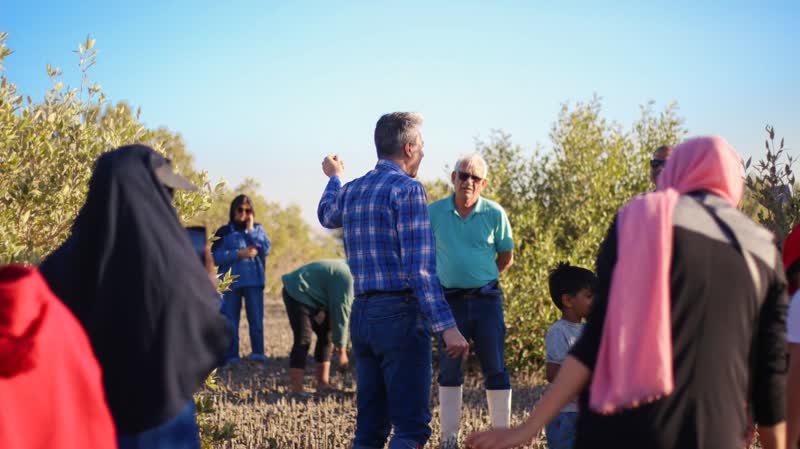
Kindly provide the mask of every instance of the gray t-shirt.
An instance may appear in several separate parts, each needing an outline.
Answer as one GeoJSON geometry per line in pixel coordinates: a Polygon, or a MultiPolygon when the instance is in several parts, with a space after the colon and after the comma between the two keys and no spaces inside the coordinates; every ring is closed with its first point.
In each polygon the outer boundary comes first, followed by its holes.
{"type": "MultiPolygon", "coordinates": [[[[545,338],[546,354],[546,362],[551,363],[562,364],[572,347],[581,335],[584,327],[584,323],[574,323],[561,319],[554,323],[548,331],[545,338]]],[[[577,402],[573,400],[563,408],[560,412],[578,412],[577,402]]]]}

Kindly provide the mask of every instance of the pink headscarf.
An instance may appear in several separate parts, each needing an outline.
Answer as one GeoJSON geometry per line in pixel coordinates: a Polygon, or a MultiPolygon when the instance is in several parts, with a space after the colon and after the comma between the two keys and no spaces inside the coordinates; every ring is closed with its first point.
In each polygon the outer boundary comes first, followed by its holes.
{"type": "Polygon", "coordinates": [[[689,139],[675,148],[657,182],[658,191],[638,196],[620,210],[617,220],[618,253],[616,265],[612,277],[607,310],[597,361],[590,388],[590,407],[597,412],[607,414],[656,400],[671,393],[674,389],[671,326],[671,296],[669,279],[673,242],[672,216],[680,195],[699,190],[707,191],[723,198],[736,207],[743,195],[742,165],[738,154],[723,138],[714,136],[689,139]]]}

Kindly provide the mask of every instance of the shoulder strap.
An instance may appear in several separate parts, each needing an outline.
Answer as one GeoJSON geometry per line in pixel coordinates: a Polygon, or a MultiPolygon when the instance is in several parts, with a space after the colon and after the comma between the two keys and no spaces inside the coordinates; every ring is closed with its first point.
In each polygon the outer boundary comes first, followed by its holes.
{"type": "Polygon", "coordinates": [[[702,199],[694,196],[690,196],[696,201],[706,210],[722,231],[730,240],[733,247],[743,256],[755,288],[756,296],[759,301],[763,297],[762,292],[762,288],[763,284],[762,279],[753,255],[742,246],[736,234],[730,226],[723,220],[719,217],[714,208],[702,201],[702,199]]]}
{"type": "MultiPolygon", "coordinates": [[[[743,256],[755,288],[756,300],[761,305],[762,299],[766,296],[766,292],[761,289],[763,284],[759,270],[751,253],[741,245],[740,241],[735,232],[723,219],[721,219],[714,208],[703,201],[703,197],[699,198],[693,195],[689,195],[695,200],[705,209],[717,224],[725,235],[730,239],[732,245],[743,256]]],[[[752,396],[753,386],[753,379],[750,375],[748,380],[747,395],[748,399],[752,396]]],[[[748,418],[752,423],[753,410],[753,406],[752,402],[748,400],[747,406],[748,414],[748,418]]],[[[754,353],[750,353],[750,365],[754,365],[754,353]]]]}

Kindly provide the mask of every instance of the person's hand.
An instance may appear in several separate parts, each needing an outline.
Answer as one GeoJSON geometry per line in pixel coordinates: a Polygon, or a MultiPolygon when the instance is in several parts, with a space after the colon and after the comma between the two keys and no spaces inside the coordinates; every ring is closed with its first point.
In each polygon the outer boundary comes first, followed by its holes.
{"type": "Polygon", "coordinates": [[[239,250],[237,254],[239,258],[251,258],[257,256],[258,252],[257,248],[254,246],[249,246],[247,247],[239,250]]]}
{"type": "Polygon", "coordinates": [[[343,162],[338,155],[329,155],[324,158],[322,165],[324,174],[329,177],[336,176],[341,177],[343,170],[343,162]]]}
{"type": "Polygon", "coordinates": [[[345,346],[340,348],[336,348],[337,358],[337,362],[340,370],[346,370],[349,366],[349,360],[345,346]]]}
{"type": "Polygon", "coordinates": [[[252,230],[254,226],[254,215],[255,214],[251,213],[247,215],[246,226],[246,230],[252,230]]]}
{"type": "Polygon", "coordinates": [[[466,447],[472,449],[507,449],[522,446],[528,443],[532,439],[527,437],[522,426],[509,429],[500,429],[474,433],[468,436],[464,443],[466,447]]]}
{"type": "Polygon", "coordinates": [[[446,346],[446,353],[452,358],[462,358],[462,360],[466,360],[469,352],[469,344],[459,331],[457,327],[451,327],[442,332],[442,337],[446,346]]]}

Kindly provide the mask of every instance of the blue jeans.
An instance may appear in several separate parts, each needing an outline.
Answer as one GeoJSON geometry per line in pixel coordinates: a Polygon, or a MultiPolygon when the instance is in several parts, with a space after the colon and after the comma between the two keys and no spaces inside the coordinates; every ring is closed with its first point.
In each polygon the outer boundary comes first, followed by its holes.
{"type": "Polygon", "coordinates": [[[136,434],[126,435],[118,435],[118,449],[200,449],[199,429],[196,423],[194,403],[191,399],[181,412],[174,418],[159,426],[136,434]]]}
{"type": "Polygon", "coordinates": [[[239,325],[240,313],[242,305],[242,297],[244,297],[246,314],[249,326],[249,331],[253,355],[254,354],[264,355],[263,323],[264,307],[263,287],[240,287],[224,292],[223,297],[222,311],[229,321],[233,329],[233,336],[231,344],[225,356],[225,360],[236,359],[239,355],[239,325]]]}
{"type": "Polygon", "coordinates": [[[547,444],[549,449],[570,449],[575,445],[576,427],[578,412],[562,412],[555,417],[545,428],[547,444]]]}
{"type": "Polygon", "coordinates": [[[353,305],[350,320],[351,339],[357,374],[357,419],[353,449],[383,448],[393,426],[394,435],[389,445],[390,449],[410,449],[424,446],[431,434],[430,388],[432,379],[432,352],[430,323],[422,314],[417,300],[413,295],[401,296],[387,294],[363,299],[356,299],[353,305]]]}
{"type": "MultiPolygon", "coordinates": [[[[458,328],[466,340],[474,340],[475,348],[484,376],[484,382],[486,390],[511,390],[510,377],[504,362],[504,340],[506,329],[502,304],[502,296],[468,296],[447,298],[458,328]]],[[[462,360],[449,357],[446,352],[443,340],[440,336],[439,341],[440,368],[438,382],[440,386],[459,386],[464,384],[464,373],[462,360]]]]}

